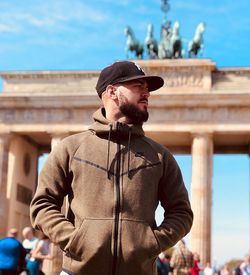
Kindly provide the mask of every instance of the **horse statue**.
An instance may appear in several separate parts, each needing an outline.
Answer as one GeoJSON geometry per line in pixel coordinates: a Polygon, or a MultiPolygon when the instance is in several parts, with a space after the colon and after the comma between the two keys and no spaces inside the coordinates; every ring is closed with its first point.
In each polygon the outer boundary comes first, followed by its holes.
{"type": "Polygon", "coordinates": [[[205,30],[205,25],[202,21],[201,23],[199,23],[196,29],[194,37],[189,43],[188,46],[188,52],[189,58],[194,56],[195,58],[198,54],[199,50],[203,49],[204,48],[203,39],[203,33],[205,30]]]}
{"type": "Polygon", "coordinates": [[[174,24],[172,31],[171,39],[172,53],[172,58],[182,58],[182,43],[181,38],[179,34],[179,23],[177,20],[174,24]]]}
{"type": "Polygon", "coordinates": [[[124,32],[127,37],[126,48],[125,48],[127,60],[129,57],[128,52],[131,51],[131,52],[135,52],[136,57],[139,59],[141,59],[143,57],[143,53],[144,49],[142,44],[138,41],[137,40],[134,35],[133,31],[131,27],[127,26],[126,28],[125,26],[124,32]]]}
{"type": "Polygon", "coordinates": [[[147,31],[147,35],[145,39],[145,43],[147,48],[147,52],[150,59],[154,59],[158,58],[158,46],[157,42],[153,37],[153,26],[152,24],[148,24],[147,31]]]}

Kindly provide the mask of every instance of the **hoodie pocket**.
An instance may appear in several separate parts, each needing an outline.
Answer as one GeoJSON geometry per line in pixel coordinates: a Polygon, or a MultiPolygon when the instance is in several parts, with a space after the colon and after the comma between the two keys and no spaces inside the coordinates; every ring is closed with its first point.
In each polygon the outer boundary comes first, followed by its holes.
{"type": "Polygon", "coordinates": [[[160,252],[160,248],[157,240],[154,234],[152,229],[149,224],[145,222],[131,221],[126,220],[122,222],[121,243],[122,241],[122,254],[125,264],[137,266],[135,265],[145,265],[147,262],[151,268],[152,264],[157,256],[160,252]]]}
{"type": "Polygon", "coordinates": [[[71,258],[76,261],[79,261],[87,267],[90,262],[95,262],[97,266],[103,266],[105,261],[107,265],[108,257],[111,259],[111,254],[110,250],[111,244],[112,220],[100,219],[85,219],[79,228],[76,232],[69,246],[68,252],[69,252],[71,258]]]}

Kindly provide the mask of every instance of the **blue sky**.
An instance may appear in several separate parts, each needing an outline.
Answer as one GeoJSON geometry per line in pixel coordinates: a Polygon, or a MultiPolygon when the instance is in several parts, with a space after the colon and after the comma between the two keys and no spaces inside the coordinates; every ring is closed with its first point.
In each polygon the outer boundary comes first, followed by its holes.
{"type": "MultiPolygon", "coordinates": [[[[155,39],[159,40],[160,26],[162,22],[163,14],[160,9],[161,0],[122,0],[118,1],[110,0],[59,0],[41,1],[37,0],[9,1],[1,0],[0,5],[0,71],[67,70],[98,70],[118,59],[126,59],[125,49],[126,38],[124,34],[124,27],[129,25],[133,28],[136,38],[142,42],[145,38],[148,23],[153,23],[155,39]]],[[[228,0],[170,0],[170,9],[166,17],[173,23],[177,19],[180,23],[180,32],[186,51],[188,42],[192,39],[196,27],[201,20],[207,25],[204,35],[205,47],[201,57],[211,59],[220,67],[250,67],[250,29],[249,0],[240,0],[236,1],[228,0]]],[[[219,264],[234,257],[242,259],[249,249],[249,158],[245,155],[215,155],[214,160],[213,185],[213,257],[219,264]]],[[[191,156],[176,156],[182,169],[187,188],[190,189],[191,173],[191,156]]],[[[135,57],[130,53],[131,58],[135,57]]]]}

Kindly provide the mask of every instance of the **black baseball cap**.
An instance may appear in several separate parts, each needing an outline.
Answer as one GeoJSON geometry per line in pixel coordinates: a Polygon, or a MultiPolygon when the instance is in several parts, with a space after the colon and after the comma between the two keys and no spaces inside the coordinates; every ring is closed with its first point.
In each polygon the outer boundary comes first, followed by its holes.
{"type": "Polygon", "coordinates": [[[148,85],[148,91],[152,91],[156,90],[160,88],[164,85],[164,79],[158,76],[146,75],[145,74],[141,67],[135,63],[130,61],[118,61],[109,66],[104,68],[101,72],[96,86],[96,90],[100,98],[108,85],[116,84],[139,79],[145,79],[148,85]]]}

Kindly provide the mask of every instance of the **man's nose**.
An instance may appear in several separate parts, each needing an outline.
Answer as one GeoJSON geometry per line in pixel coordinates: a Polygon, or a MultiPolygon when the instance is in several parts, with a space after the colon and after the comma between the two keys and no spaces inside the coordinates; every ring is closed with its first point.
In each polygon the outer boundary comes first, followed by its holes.
{"type": "Polygon", "coordinates": [[[148,88],[145,88],[142,93],[142,97],[143,96],[148,98],[150,95],[150,91],[149,93],[148,88]]]}

